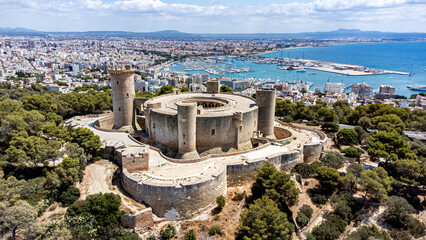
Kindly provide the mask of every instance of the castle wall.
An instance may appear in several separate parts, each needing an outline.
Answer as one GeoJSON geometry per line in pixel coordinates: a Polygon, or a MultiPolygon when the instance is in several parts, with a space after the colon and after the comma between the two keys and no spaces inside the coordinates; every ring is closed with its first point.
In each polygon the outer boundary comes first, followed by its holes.
{"type": "Polygon", "coordinates": [[[151,208],[146,208],[132,215],[125,215],[121,216],[121,221],[124,227],[130,228],[133,229],[137,228],[140,229],[146,229],[154,226],[154,222],[151,208]]]}
{"type": "Polygon", "coordinates": [[[146,181],[136,181],[127,170],[123,168],[122,184],[124,189],[136,199],[149,205],[155,213],[162,217],[165,217],[169,220],[176,220],[190,217],[215,205],[216,197],[226,193],[226,177],[225,165],[222,168],[218,170],[218,175],[214,175],[200,181],[186,184],[170,185],[166,184],[162,185],[158,184],[156,185],[146,181]]]}
{"type": "Polygon", "coordinates": [[[237,164],[231,164],[227,165],[227,177],[229,186],[237,186],[250,183],[254,180],[256,175],[258,171],[267,161],[273,164],[278,169],[282,171],[289,171],[298,163],[303,162],[303,155],[299,152],[290,152],[292,153],[279,154],[260,159],[249,161],[244,162],[237,164]]]}
{"type": "Polygon", "coordinates": [[[150,127],[149,135],[150,133],[150,139],[160,144],[178,149],[178,122],[177,115],[164,114],[154,111],[150,111],[150,116],[149,118],[151,121],[147,123],[150,127]]]}
{"type": "MultiPolygon", "coordinates": [[[[258,112],[257,108],[253,108],[253,111],[242,113],[242,129],[234,127],[234,115],[210,116],[202,116],[198,115],[196,118],[196,148],[201,150],[219,147],[225,147],[236,146],[236,134],[238,134],[239,144],[244,145],[250,145],[253,134],[257,129],[257,120],[258,112]]],[[[178,144],[177,115],[165,114],[158,111],[151,111],[148,119],[150,119],[150,139],[160,144],[173,148],[178,148],[178,144]]]]}

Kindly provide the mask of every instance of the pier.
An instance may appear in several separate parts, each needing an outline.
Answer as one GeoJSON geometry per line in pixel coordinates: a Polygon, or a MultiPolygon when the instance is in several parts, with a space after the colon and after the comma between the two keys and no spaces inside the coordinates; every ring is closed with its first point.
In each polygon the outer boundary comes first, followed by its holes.
{"type": "MultiPolygon", "coordinates": [[[[284,59],[277,64],[292,66],[294,70],[305,68],[303,69],[311,69],[321,71],[328,72],[350,76],[357,76],[374,75],[389,74],[412,75],[412,73],[397,71],[378,69],[369,68],[364,66],[358,65],[347,64],[330,62],[317,60],[305,59],[284,59]]],[[[278,67],[278,69],[287,70],[287,67],[278,67]]]]}

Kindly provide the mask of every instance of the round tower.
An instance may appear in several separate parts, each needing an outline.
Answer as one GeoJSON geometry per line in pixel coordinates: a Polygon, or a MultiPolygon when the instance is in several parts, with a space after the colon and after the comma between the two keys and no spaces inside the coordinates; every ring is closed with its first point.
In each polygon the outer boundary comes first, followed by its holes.
{"type": "Polygon", "coordinates": [[[179,102],[181,103],[177,103],[178,121],[178,157],[182,159],[191,159],[200,158],[196,149],[196,127],[197,107],[197,103],[193,102],[189,103],[179,102]]]}
{"type": "Polygon", "coordinates": [[[111,83],[113,104],[114,120],[114,124],[113,129],[128,130],[133,130],[134,109],[133,108],[134,100],[135,96],[134,79],[134,70],[128,65],[123,65],[118,69],[111,69],[108,71],[111,77],[111,83]]]}
{"type": "Polygon", "coordinates": [[[276,90],[272,88],[261,88],[256,91],[256,103],[258,107],[258,129],[263,137],[275,139],[274,130],[275,105],[276,94],[276,90]]]}

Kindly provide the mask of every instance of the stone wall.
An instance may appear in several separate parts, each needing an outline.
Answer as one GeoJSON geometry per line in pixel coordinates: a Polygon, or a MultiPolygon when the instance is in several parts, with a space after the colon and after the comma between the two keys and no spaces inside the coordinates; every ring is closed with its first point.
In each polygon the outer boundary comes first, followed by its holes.
{"type": "Polygon", "coordinates": [[[175,220],[189,218],[196,214],[201,212],[215,205],[216,197],[226,193],[226,169],[224,165],[222,165],[221,169],[217,170],[218,174],[207,177],[197,182],[173,185],[166,184],[162,185],[146,181],[138,181],[125,169],[123,169],[122,182],[123,188],[136,199],[145,203],[151,207],[155,213],[162,217],[165,217],[169,220],[175,220]]]}
{"type": "Polygon", "coordinates": [[[117,162],[123,167],[121,168],[126,168],[130,173],[135,172],[148,170],[149,166],[149,154],[148,150],[150,146],[146,145],[144,146],[131,148],[134,152],[130,152],[126,151],[129,149],[124,149],[116,152],[116,156],[117,162]]]}
{"type": "Polygon", "coordinates": [[[292,136],[292,133],[288,130],[284,128],[280,127],[274,127],[274,134],[277,140],[279,140],[287,138],[292,136]]]}
{"type": "Polygon", "coordinates": [[[294,165],[303,161],[302,158],[302,154],[299,152],[293,152],[287,153],[274,155],[266,158],[253,160],[249,161],[245,161],[239,164],[231,164],[227,166],[227,172],[228,184],[232,186],[236,186],[250,183],[254,180],[258,170],[264,165],[267,161],[273,164],[278,169],[282,171],[288,171],[292,169],[294,165]]]}
{"type": "Polygon", "coordinates": [[[151,208],[147,208],[145,209],[140,211],[134,214],[130,215],[125,215],[121,216],[121,222],[123,225],[125,227],[133,229],[137,228],[140,229],[146,229],[154,226],[154,222],[151,208]]]}

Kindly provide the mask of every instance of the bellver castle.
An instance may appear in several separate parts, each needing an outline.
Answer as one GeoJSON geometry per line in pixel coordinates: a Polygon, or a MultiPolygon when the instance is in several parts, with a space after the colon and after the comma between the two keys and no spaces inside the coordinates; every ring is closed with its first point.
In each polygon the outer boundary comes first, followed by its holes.
{"type": "Polygon", "coordinates": [[[254,180],[257,171],[267,160],[283,171],[288,171],[296,164],[302,162],[311,162],[319,159],[327,140],[326,135],[319,131],[308,128],[291,126],[275,119],[275,89],[261,88],[256,91],[256,99],[238,94],[221,93],[219,81],[206,81],[207,92],[181,93],[178,88],[170,94],[163,95],[150,99],[135,97],[134,80],[134,71],[130,66],[123,66],[119,68],[110,69],[113,104],[113,115],[105,116],[97,119],[92,126],[93,131],[100,136],[103,143],[102,152],[105,158],[116,160],[121,167],[121,182],[123,189],[135,199],[151,207],[154,213],[169,220],[190,218],[215,206],[216,197],[225,194],[228,186],[235,186],[247,184],[254,180]]]}

